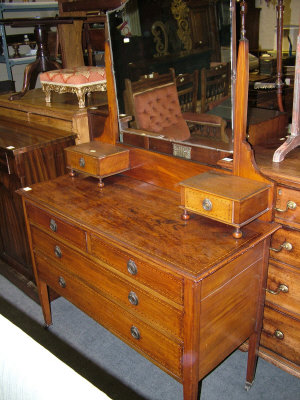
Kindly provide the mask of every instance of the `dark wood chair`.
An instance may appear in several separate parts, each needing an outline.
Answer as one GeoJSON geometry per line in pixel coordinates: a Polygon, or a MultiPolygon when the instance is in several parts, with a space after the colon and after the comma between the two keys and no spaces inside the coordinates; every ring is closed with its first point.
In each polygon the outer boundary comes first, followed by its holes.
{"type": "Polygon", "coordinates": [[[179,74],[175,77],[175,81],[181,109],[184,112],[188,111],[193,112],[197,112],[198,87],[199,75],[198,70],[196,70],[191,73],[185,73],[179,74]]]}
{"type": "Polygon", "coordinates": [[[210,69],[203,68],[201,71],[201,112],[205,112],[211,109],[216,105],[227,98],[230,93],[230,63],[211,63],[210,69]]]}

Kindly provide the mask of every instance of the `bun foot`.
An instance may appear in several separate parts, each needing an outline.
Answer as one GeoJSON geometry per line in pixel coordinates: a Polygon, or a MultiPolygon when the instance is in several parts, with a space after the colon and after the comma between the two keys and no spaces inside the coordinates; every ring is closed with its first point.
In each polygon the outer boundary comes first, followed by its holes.
{"type": "Polygon", "coordinates": [[[240,239],[242,236],[242,231],[238,228],[237,227],[233,233],[233,237],[236,239],[240,239]]]}

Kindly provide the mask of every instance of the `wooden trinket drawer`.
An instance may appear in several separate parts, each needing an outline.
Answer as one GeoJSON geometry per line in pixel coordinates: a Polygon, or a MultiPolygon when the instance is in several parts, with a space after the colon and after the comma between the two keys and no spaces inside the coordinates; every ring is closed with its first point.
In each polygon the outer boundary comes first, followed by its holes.
{"type": "Polygon", "coordinates": [[[232,236],[239,239],[242,235],[240,228],[259,216],[268,211],[268,192],[270,185],[260,182],[248,179],[211,171],[190,178],[180,183],[181,187],[181,206],[184,210],[182,217],[184,219],[189,219],[188,211],[194,213],[237,227],[232,236]]]}
{"type": "Polygon", "coordinates": [[[70,169],[70,175],[75,177],[75,171],[85,173],[91,176],[97,177],[99,180],[98,186],[103,188],[104,184],[102,179],[106,177],[126,171],[130,168],[129,150],[124,148],[109,144],[94,141],[85,143],[69,147],[65,149],[67,161],[67,168],[70,169]]]}

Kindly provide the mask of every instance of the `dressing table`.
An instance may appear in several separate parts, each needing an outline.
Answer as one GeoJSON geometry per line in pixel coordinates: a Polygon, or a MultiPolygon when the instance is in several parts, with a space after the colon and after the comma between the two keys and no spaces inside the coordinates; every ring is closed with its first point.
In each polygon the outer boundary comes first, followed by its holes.
{"type": "MultiPolygon", "coordinates": [[[[98,188],[94,177],[79,174],[73,177],[67,175],[20,189],[18,193],[22,198],[35,274],[46,327],[53,323],[47,288],[53,289],[85,312],[131,347],[183,384],[184,400],[195,400],[199,398],[201,379],[248,339],[248,360],[245,386],[248,391],[253,382],[260,341],[267,280],[271,236],[279,230],[280,224],[273,221],[274,181],[259,172],[246,139],[248,89],[248,42],[242,34],[236,72],[235,95],[239,100],[234,106],[233,132],[234,138],[231,168],[205,165],[120,143],[117,121],[118,113],[110,48],[106,45],[106,59],[109,113],[108,117],[110,129],[96,139],[100,142],[114,144],[129,150],[130,170],[106,178],[104,187],[98,188]],[[198,174],[214,170],[263,183],[268,187],[264,201],[266,209],[263,215],[244,226],[240,239],[233,238],[231,226],[193,213],[188,221],[181,219],[179,182],[198,174]]],[[[242,27],[244,23],[244,2],[242,2],[242,27]]]]}

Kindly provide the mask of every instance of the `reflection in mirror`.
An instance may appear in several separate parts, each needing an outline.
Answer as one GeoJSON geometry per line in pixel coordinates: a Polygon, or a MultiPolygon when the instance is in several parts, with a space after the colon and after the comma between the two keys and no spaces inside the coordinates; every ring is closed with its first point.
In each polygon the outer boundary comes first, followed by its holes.
{"type": "Polygon", "coordinates": [[[232,109],[232,36],[232,20],[235,1],[231,0],[210,1],[206,0],[128,0],[120,8],[109,13],[108,19],[119,114],[120,130],[120,141],[126,144],[180,157],[215,165],[218,160],[231,155],[233,150],[232,109]]]}

